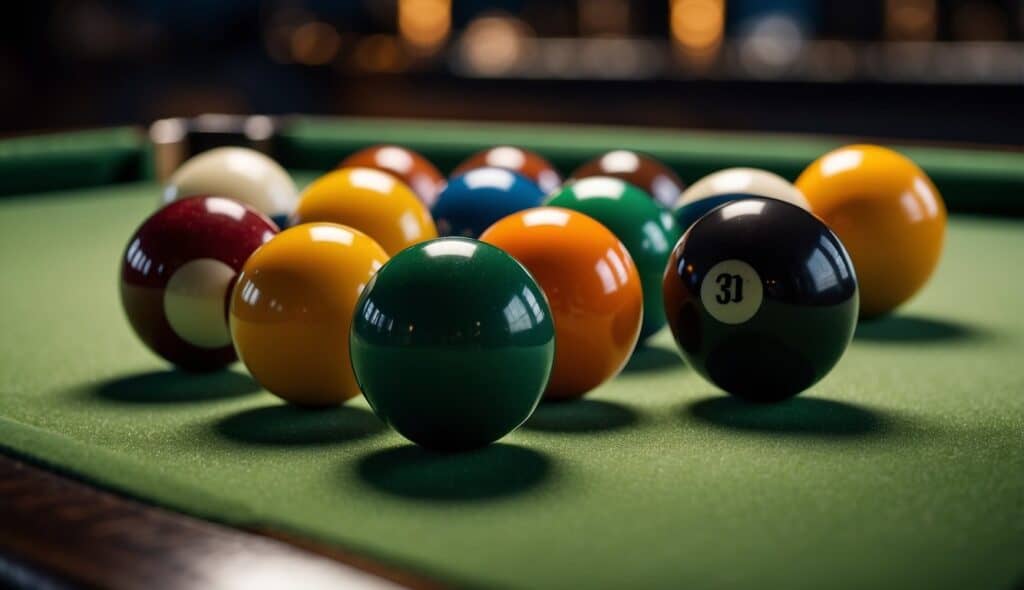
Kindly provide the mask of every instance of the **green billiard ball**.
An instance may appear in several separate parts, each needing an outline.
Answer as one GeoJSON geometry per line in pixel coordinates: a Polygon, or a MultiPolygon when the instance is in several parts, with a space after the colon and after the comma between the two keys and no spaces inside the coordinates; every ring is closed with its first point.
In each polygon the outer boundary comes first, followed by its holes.
{"type": "Polygon", "coordinates": [[[507,253],[491,245],[466,238],[435,239],[409,247],[387,262],[368,283],[358,300],[350,334],[350,355],[355,376],[372,409],[381,419],[411,441],[428,448],[456,450],[484,446],[504,436],[522,424],[534,411],[548,382],[554,358],[554,326],[546,296],[528,271],[507,253]]]}
{"type": "Polygon", "coordinates": [[[644,298],[644,315],[640,341],[659,331],[666,323],[661,293],[663,273],[673,247],[682,234],[670,212],[658,204],[642,190],[620,179],[604,176],[583,178],[566,185],[547,200],[547,205],[571,209],[592,217],[610,230],[624,245],[634,260],[641,279],[644,298]]]}

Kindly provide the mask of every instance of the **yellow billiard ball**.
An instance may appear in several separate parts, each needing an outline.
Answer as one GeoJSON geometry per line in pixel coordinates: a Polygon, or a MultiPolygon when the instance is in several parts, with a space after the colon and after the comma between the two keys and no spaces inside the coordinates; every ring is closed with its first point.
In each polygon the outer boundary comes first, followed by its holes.
{"type": "Polygon", "coordinates": [[[850,145],[826,154],[811,164],[797,179],[796,186],[804,194],[813,212],[823,220],[837,233],[851,256],[860,285],[860,316],[865,317],[877,316],[892,310],[912,297],[925,284],[937,265],[943,245],[947,213],[942,197],[928,176],[910,159],[890,149],[872,145],[850,145]]]}
{"type": "Polygon", "coordinates": [[[339,404],[360,393],[349,359],[349,333],[357,298],[378,269],[388,260],[388,255],[380,245],[365,234],[352,228],[332,223],[310,223],[293,227],[279,234],[255,251],[244,265],[232,292],[229,315],[230,330],[237,353],[252,375],[264,388],[287,401],[301,406],[326,406],[339,404]]]}
{"type": "Polygon", "coordinates": [[[329,222],[342,224],[362,231],[378,242],[390,256],[410,245],[437,237],[436,227],[427,209],[409,187],[390,174],[372,168],[354,167],[336,170],[321,177],[304,190],[292,219],[292,225],[311,222],[329,222]]]}

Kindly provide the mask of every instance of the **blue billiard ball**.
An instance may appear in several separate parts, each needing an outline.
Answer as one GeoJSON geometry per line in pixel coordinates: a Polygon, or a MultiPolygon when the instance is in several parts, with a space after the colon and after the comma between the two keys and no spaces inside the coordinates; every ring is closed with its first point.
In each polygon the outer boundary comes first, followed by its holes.
{"type": "Polygon", "coordinates": [[[525,209],[540,206],[545,196],[544,192],[535,184],[520,174],[504,169],[493,167],[482,167],[452,178],[440,194],[431,211],[440,234],[446,236],[477,237],[492,224],[509,215],[525,209]]]}

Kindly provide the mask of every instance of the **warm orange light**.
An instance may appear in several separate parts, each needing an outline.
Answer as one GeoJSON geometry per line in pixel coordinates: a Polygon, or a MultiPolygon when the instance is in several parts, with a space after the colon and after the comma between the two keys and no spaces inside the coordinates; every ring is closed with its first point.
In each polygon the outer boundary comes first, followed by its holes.
{"type": "Polygon", "coordinates": [[[936,0],[887,0],[885,7],[885,24],[887,36],[891,39],[921,41],[935,40],[937,27],[936,0]]]}
{"type": "Polygon", "coordinates": [[[725,13],[725,0],[670,0],[670,27],[674,41],[683,49],[690,52],[702,53],[713,52],[720,46],[724,35],[725,13]]]}
{"type": "Polygon", "coordinates": [[[353,50],[353,60],[357,68],[371,72],[382,72],[386,73],[403,71],[407,64],[406,56],[396,36],[377,34],[362,38],[355,46],[353,50]]]}
{"type": "Polygon", "coordinates": [[[323,65],[328,63],[336,57],[340,48],[341,40],[336,30],[329,24],[321,22],[310,22],[300,26],[293,31],[291,38],[291,51],[292,57],[296,62],[307,65],[323,65]]]}
{"type": "Polygon", "coordinates": [[[451,0],[399,0],[398,7],[398,30],[403,39],[414,47],[425,50],[437,49],[446,40],[451,28],[451,0]]]}

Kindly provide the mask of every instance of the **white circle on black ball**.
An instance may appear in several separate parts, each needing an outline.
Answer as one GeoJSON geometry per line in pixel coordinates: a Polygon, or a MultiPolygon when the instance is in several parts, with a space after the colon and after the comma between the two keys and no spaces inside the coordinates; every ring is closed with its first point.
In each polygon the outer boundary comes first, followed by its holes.
{"type": "Polygon", "coordinates": [[[722,261],[713,266],[703,279],[700,290],[700,296],[704,307],[712,317],[725,324],[740,324],[749,320],[757,313],[763,300],[763,285],[760,277],[753,267],[742,260],[732,259],[722,261]]]}

